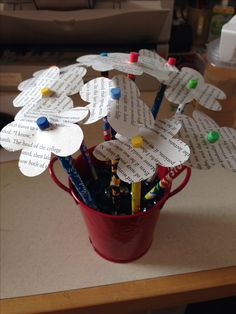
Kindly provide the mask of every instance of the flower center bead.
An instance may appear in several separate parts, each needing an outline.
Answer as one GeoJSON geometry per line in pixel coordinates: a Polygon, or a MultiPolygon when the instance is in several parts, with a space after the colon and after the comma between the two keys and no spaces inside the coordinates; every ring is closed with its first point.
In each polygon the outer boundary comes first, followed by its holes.
{"type": "Polygon", "coordinates": [[[217,142],[219,140],[220,136],[220,134],[216,131],[211,131],[207,133],[207,141],[212,144],[213,143],[217,142]]]}
{"type": "Polygon", "coordinates": [[[173,65],[176,65],[176,58],[172,57],[169,57],[167,61],[167,64],[175,66],[173,65]]]}
{"type": "Polygon", "coordinates": [[[43,97],[51,97],[54,93],[52,90],[46,87],[44,87],[40,89],[40,92],[43,97]]]}
{"type": "Polygon", "coordinates": [[[108,56],[107,52],[101,52],[99,55],[103,57],[104,57],[108,56]]]}
{"type": "Polygon", "coordinates": [[[138,62],[138,58],[139,54],[136,52],[130,52],[129,57],[129,62],[132,63],[137,63],[138,62]]]}
{"type": "Polygon", "coordinates": [[[121,95],[121,91],[120,88],[111,88],[110,91],[110,96],[112,99],[117,100],[119,99],[121,95]]]}
{"type": "Polygon", "coordinates": [[[134,149],[135,148],[141,148],[143,144],[143,140],[141,136],[137,135],[139,136],[135,136],[131,138],[131,143],[134,149]]]}
{"type": "Polygon", "coordinates": [[[45,130],[49,128],[50,126],[48,119],[44,116],[40,117],[36,120],[36,123],[40,130],[45,130]]]}
{"type": "Polygon", "coordinates": [[[187,88],[191,89],[195,89],[196,88],[198,84],[198,80],[196,79],[193,79],[189,80],[187,84],[187,88]]]}

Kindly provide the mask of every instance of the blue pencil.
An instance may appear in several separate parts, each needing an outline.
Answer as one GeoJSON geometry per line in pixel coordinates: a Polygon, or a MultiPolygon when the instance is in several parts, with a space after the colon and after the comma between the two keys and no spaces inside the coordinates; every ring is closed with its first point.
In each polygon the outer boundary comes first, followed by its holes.
{"type": "Polygon", "coordinates": [[[93,163],[88,151],[87,147],[84,142],[81,145],[80,150],[83,157],[86,161],[87,162],[90,169],[93,177],[95,179],[93,180],[98,180],[98,177],[93,163]]]}
{"type": "MultiPolygon", "coordinates": [[[[163,83],[161,83],[155,99],[151,110],[154,118],[155,120],[157,116],[163,99],[164,98],[164,94],[166,89],[166,85],[163,83]]],[[[169,57],[166,63],[166,65],[173,66],[177,65],[176,64],[176,58],[172,57],[169,57]]]]}
{"type": "Polygon", "coordinates": [[[166,89],[166,85],[162,83],[161,83],[155,99],[151,111],[153,115],[154,119],[156,119],[158,113],[163,99],[164,98],[164,94],[166,89]]]}
{"type": "MultiPolygon", "coordinates": [[[[57,157],[65,171],[66,171],[70,179],[79,195],[84,203],[88,206],[96,209],[96,205],[94,203],[90,194],[82,180],[78,173],[73,164],[73,160],[71,156],[63,157],[57,156],[57,157]]],[[[40,130],[45,131],[50,129],[50,124],[46,116],[42,116],[38,118],[36,122],[40,130]]]]}
{"type": "Polygon", "coordinates": [[[57,157],[65,171],[66,171],[70,179],[79,195],[84,203],[88,206],[92,208],[97,208],[93,201],[91,196],[85,185],[82,180],[77,171],[73,165],[73,160],[71,156],[65,157],[61,157],[57,156],[57,157]]]}

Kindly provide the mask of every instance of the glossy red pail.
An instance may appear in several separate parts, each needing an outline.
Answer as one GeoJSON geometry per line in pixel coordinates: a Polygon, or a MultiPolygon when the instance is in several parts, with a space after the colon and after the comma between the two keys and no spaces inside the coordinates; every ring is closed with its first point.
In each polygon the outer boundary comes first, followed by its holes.
{"type": "MultiPolygon", "coordinates": [[[[87,206],[80,200],[74,191],[70,180],[68,180],[68,187],[62,184],[56,176],[53,167],[54,164],[57,159],[53,158],[50,163],[49,169],[51,177],[58,186],[71,195],[79,206],[86,224],[91,243],[96,252],[104,258],[114,262],[130,262],[144,255],[151,245],[155,227],[160,215],[160,210],[168,199],[185,187],[190,177],[192,171],[187,167],[184,179],[180,185],[173,191],[171,191],[171,185],[169,186],[160,202],[150,209],[145,212],[141,212],[133,215],[121,215],[117,216],[103,213],[87,206]]],[[[84,178],[90,174],[86,161],[80,155],[75,162],[75,165],[81,177],[84,178]]],[[[167,173],[168,169],[163,167],[158,167],[158,173],[160,179],[167,173]]],[[[103,167],[104,163],[93,159],[96,166],[102,165],[103,167]]],[[[92,156],[92,147],[89,151],[92,156]]]]}

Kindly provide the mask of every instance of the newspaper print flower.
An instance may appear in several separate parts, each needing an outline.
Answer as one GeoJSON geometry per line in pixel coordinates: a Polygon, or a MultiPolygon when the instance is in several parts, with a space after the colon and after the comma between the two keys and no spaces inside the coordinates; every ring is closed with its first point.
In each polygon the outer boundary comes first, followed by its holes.
{"type": "Polygon", "coordinates": [[[139,52],[139,61],[147,68],[144,72],[156,78],[161,82],[165,82],[168,78],[170,73],[175,73],[179,72],[178,68],[175,66],[176,60],[175,58],[168,58],[168,60],[165,59],[155,52],[147,49],[141,49],[139,52]]]}
{"type": "MultiPolygon", "coordinates": [[[[21,91],[25,90],[27,88],[36,86],[36,82],[39,76],[43,74],[46,71],[48,71],[48,68],[44,68],[46,69],[41,69],[33,73],[33,77],[32,77],[21,82],[17,87],[18,90],[21,91]]],[[[63,74],[72,70],[72,72],[74,68],[82,67],[77,63],[62,67],[59,68],[59,74],[63,74]]]]}
{"type": "MultiPolygon", "coordinates": [[[[73,63],[75,64],[66,65],[68,66],[59,67],[60,74],[63,74],[72,70],[73,72],[74,68],[77,68],[81,66],[77,63],[73,63]]],[[[37,76],[42,74],[45,70],[48,70],[46,69],[43,69],[39,70],[33,73],[33,77],[37,77],[37,76]]]]}
{"type": "Polygon", "coordinates": [[[159,120],[153,129],[147,128],[140,128],[138,135],[142,137],[143,143],[141,148],[134,148],[128,138],[123,136],[118,136],[117,139],[99,144],[95,149],[93,153],[96,158],[103,161],[108,160],[118,159],[119,161],[117,169],[117,174],[121,180],[129,183],[141,181],[151,177],[155,173],[156,165],[161,165],[167,167],[174,167],[183,163],[188,159],[190,152],[189,148],[185,143],[178,139],[173,137],[179,130],[182,124],[169,120],[159,120]]]}
{"type": "Polygon", "coordinates": [[[100,77],[90,81],[83,86],[80,91],[80,95],[82,99],[90,103],[86,106],[90,112],[90,117],[84,124],[91,124],[107,116],[109,123],[115,131],[121,134],[133,135],[137,134],[139,126],[150,126],[154,125],[154,120],[149,108],[139,97],[140,93],[136,85],[133,81],[122,75],[118,75],[111,79],[100,77]],[[120,92],[116,96],[114,98],[113,91],[120,92]]]}
{"type": "Polygon", "coordinates": [[[144,71],[138,66],[136,62],[130,62],[130,54],[126,53],[102,53],[104,54],[96,55],[87,55],[77,58],[77,62],[84,66],[91,66],[94,70],[102,72],[110,71],[115,69],[120,71],[121,72],[128,73],[134,75],[141,75],[144,71]]]}
{"type": "Polygon", "coordinates": [[[77,58],[77,62],[85,66],[91,66],[94,70],[102,72],[109,71],[115,69],[122,72],[134,75],[140,75],[146,73],[154,77],[160,81],[168,79],[168,73],[172,71],[178,71],[177,68],[171,65],[164,59],[160,57],[157,53],[145,49],[141,49],[138,53],[131,52],[130,54],[126,53],[104,53],[100,55],[88,55],[77,58]],[[134,62],[131,57],[136,55],[134,62]]]}
{"type": "Polygon", "coordinates": [[[145,56],[143,51],[141,51],[141,55],[137,54],[137,60],[136,62],[132,62],[130,61],[131,57],[131,54],[125,53],[109,53],[108,55],[110,59],[111,59],[113,64],[113,68],[119,71],[135,75],[141,75],[145,73],[155,78],[159,81],[163,81],[167,79],[168,79],[168,74],[167,67],[166,67],[159,62],[154,58],[145,56]]]}
{"type": "Polygon", "coordinates": [[[168,63],[166,59],[162,57],[157,53],[153,50],[143,49],[140,50],[139,51],[139,59],[144,62],[149,64],[151,66],[160,66],[160,68],[165,67],[168,72],[177,72],[179,71],[175,64],[176,59],[174,58],[169,58],[172,59],[171,62],[168,63]]]}
{"type": "Polygon", "coordinates": [[[13,101],[13,105],[16,107],[22,107],[26,105],[37,102],[43,98],[58,97],[61,95],[68,96],[78,93],[83,85],[83,77],[86,73],[86,69],[81,67],[73,67],[69,70],[62,73],[60,73],[60,68],[53,66],[48,69],[42,72],[38,75],[31,79],[28,83],[21,86],[22,91],[13,101]]]}
{"type": "Polygon", "coordinates": [[[79,62],[80,65],[88,67],[92,67],[95,71],[104,72],[109,71],[114,69],[113,66],[113,64],[109,57],[107,53],[100,53],[102,54],[94,55],[96,54],[89,55],[85,55],[77,58],[76,61],[79,62]]]}
{"type": "Polygon", "coordinates": [[[179,133],[179,138],[184,141],[189,145],[191,151],[189,160],[185,163],[189,166],[198,169],[209,169],[217,165],[223,168],[227,168],[236,172],[236,130],[228,127],[221,127],[212,119],[202,112],[196,110],[193,113],[193,118],[185,115],[179,115],[175,118],[182,123],[182,127],[179,133]]]}
{"type": "Polygon", "coordinates": [[[18,86],[18,90],[23,91],[29,88],[35,87],[37,86],[41,87],[44,83],[45,84],[49,87],[57,80],[59,79],[60,72],[59,68],[55,66],[52,66],[48,68],[43,70],[39,70],[42,72],[36,77],[32,77],[28,79],[21,82],[18,86]]]}
{"type": "MultiPolygon", "coordinates": [[[[64,111],[67,111],[73,108],[73,102],[71,98],[64,95],[61,95],[58,97],[53,96],[49,98],[44,98],[40,99],[37,103],[33,103],[29,105],[22,107],[20,111],[16,114],[14,119],[17,120],[26,119],[31,121],[31,120],[35,121],[39,115],[41,115],[45,116],[47,113],[52,114],[57,114],[64,111]]],[[[84,110],[88,113],[88,108],[84,110]]],[[[81,111],[84,109],[79,107],[81,111]]]]}
{"type": "Polygon", "coordinates": [[[166,98],[171,102],[178,104],[184,105],[190,102],[195,99],[199,103],[206,108],[212,110],[217,111],[221,110],[221,106],[217,99],[224,99],[226,96],[223,91],[216,87],[212,85],[205,82],[203,77],[200,73],[193,69],[187,67],[183,67],[180,72],[173,72],[169,74],[169,79],[164,83],[168,86],[165,92],[166,98]]]}
{"type": "Polygon", "coordinates": [[[21,150],[21,152],[18,163],[20,170],[24,175],[32,177],[40,174],[47,169],[51,157],[51,153],[61,157],[69,156],[76,152],[80,147],[83,140],[83,133],[79,125],[75,124],[85,119],[88,114],[88,110],[85,108],[74,108],[67,111],[56,113],[47,113],[43,116],[41,116],[42,112],[34,113],[29,113],[29,117],[19,119],[12,122],[2,129],[0,135],[0,141],[2,146],[9,151],[16,151],[21,150]],[[38,123],[46,123],[47,130],[41,130],[36,122],[36,118],[38,123]]]}

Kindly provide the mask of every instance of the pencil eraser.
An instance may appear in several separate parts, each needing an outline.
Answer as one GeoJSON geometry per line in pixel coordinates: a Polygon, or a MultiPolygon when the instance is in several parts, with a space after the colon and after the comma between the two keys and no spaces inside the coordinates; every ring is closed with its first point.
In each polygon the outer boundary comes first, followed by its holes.
{"type": "Polygon", "coordinates": [[[132,80],[135,81],[136,76],[132,74],[128,74],[127,77],[132,80]]]}

